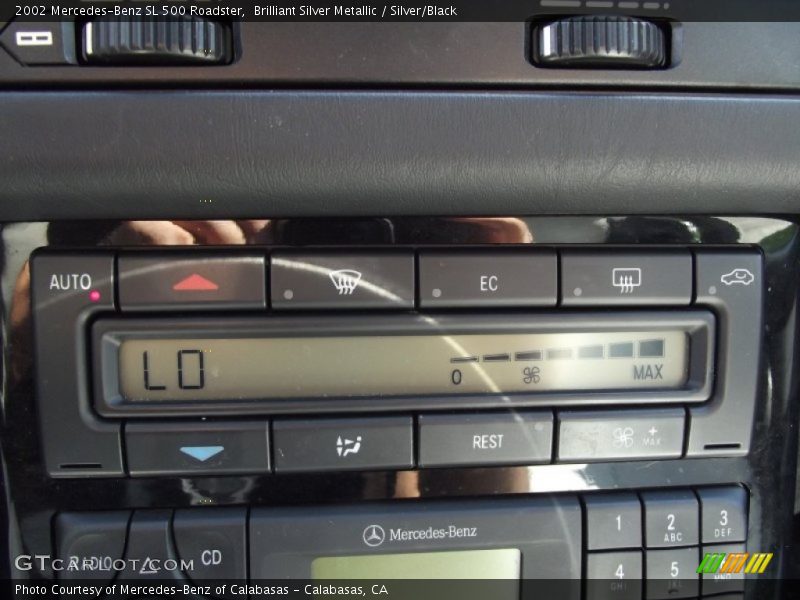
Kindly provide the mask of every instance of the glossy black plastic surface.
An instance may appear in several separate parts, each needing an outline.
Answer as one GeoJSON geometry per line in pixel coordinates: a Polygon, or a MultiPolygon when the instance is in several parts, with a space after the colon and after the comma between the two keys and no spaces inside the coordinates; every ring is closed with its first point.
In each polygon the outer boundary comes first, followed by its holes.
{"type": "MultiPolygon", "coordinates": [[[[789,561],[797,453],[795,359],[797,288],[796,274],[800,253],[800,230],[796,224],[782,219],[697,217],[543,217],[539,218],[430,218],[313,220],[64,222],[7,224],[3,227],[4,397],[3,449],[12,553],[51,553],[51,519],[60,510],[227,505],[263,506],[321,504],[395,499],[411,502],[419,498],[479,497],[557,492],[700,486],[742,482],[751,489],[749,547],[756,551],[775,552],[781,561],[789,561]],[[173,245],[402,245],[533,244],[646,244],[712,247],[741,244],[758,245],[765,255],[766,323],[754,436],[750,454],[744,457],[501,468],[464,468],[393,472],[174,478],[54,480],[46,476],[42,462],[34,396],[27,259],[34,248],[155,247],[173,245]]],[[[765,576],[747,585],[758,586],[758,597],[767,597],[783,583],[765,576]]],[[[781,574],[780,563],[771,574],[781,574]]]]}
{"type": "MultiPolygon", "coordinates": [[[[654,71],[591,69],[540,69],[530,63],[529,39],[530,27],[525,22],[307,22],[240,22],[237,31],[237,58],[226,66],[170,67],[39,66],[26,68],[0,47],[0,87],[30,88],[153,87],[251,88],[256,87],[355,87],[359,88],[422,87],[448,88],[481,87],[515,88],[585,86],[597,88],[704,89],[798,89],[800,76],[796,60],[796,41],[800,27],[798,22],[695,22],[679,17],[672,30],[673,52],[669,69],[654,71]]],[[[653,12],[645,9],[640,16],[653,19],[653,12]]]]}

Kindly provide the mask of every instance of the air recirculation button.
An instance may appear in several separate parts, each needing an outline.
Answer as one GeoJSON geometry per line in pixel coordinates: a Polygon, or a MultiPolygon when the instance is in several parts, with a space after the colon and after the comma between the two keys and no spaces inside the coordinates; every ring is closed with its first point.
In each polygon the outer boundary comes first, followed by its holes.
{"type": "Polygon", "coordinates": [[[220,65],[230,63],[233,58],[231,29],[227,23],[196,17],[146,18],[112,17],[97,18],[84,24],[81,31],[81,57],[84,63],[110,66],[139,65],[169,66],[194,65],[220,65]]]}

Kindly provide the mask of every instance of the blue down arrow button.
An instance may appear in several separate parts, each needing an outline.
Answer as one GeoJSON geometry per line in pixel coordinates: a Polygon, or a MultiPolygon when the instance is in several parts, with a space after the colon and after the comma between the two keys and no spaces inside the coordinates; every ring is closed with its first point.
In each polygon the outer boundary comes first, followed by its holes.
{"type": "Polygon", "coordinates": [[[225,447],[223,446],[184,446],[179,448],[181,452],[200,462],[204,462],[224,451],[225,447]]]}
{"type": "Polygon", "coordinates": [[[155,423],[145,422],[134,422],[125,424],[125,445],[127,469],[132,477],[175,475],[208,475],[265,473],[270,471],[269,456],[269,423],[264,420],[242,421],[208,421],[199,422],[193,421],[175,421],[155,423]]]}

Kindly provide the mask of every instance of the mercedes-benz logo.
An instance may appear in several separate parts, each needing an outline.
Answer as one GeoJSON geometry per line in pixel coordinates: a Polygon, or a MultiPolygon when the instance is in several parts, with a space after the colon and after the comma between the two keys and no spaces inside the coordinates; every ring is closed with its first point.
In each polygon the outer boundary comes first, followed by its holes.
{"type": "Polygon", "coordinates": [[[374,547],[380,546],[385,541],[385,530],[379,525],[373,524],[366,527],[362,535],[362,539],[367,546],[374,547]]]}

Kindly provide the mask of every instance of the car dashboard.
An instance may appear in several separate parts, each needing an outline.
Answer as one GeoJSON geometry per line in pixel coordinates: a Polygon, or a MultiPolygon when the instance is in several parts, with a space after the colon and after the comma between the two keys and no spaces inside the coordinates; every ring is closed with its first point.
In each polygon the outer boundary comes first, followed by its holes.
{"type": "Polygon", "coordinates": [[[796,376],[800,79],[797,14],[741,3],[722,16],[684,3],[544,2],[482,9],[466,2],[421,22],[410,6],[394,16],[324,12],[282,14],[287,7],[240,7],[242,16],[191,16],[87,15],[71,18],[10,15],[0,34],[0,200],[3,330],[3,576],[10,597],[267,597],[773,599],[795,597],[798,410],[796,376]]]}

